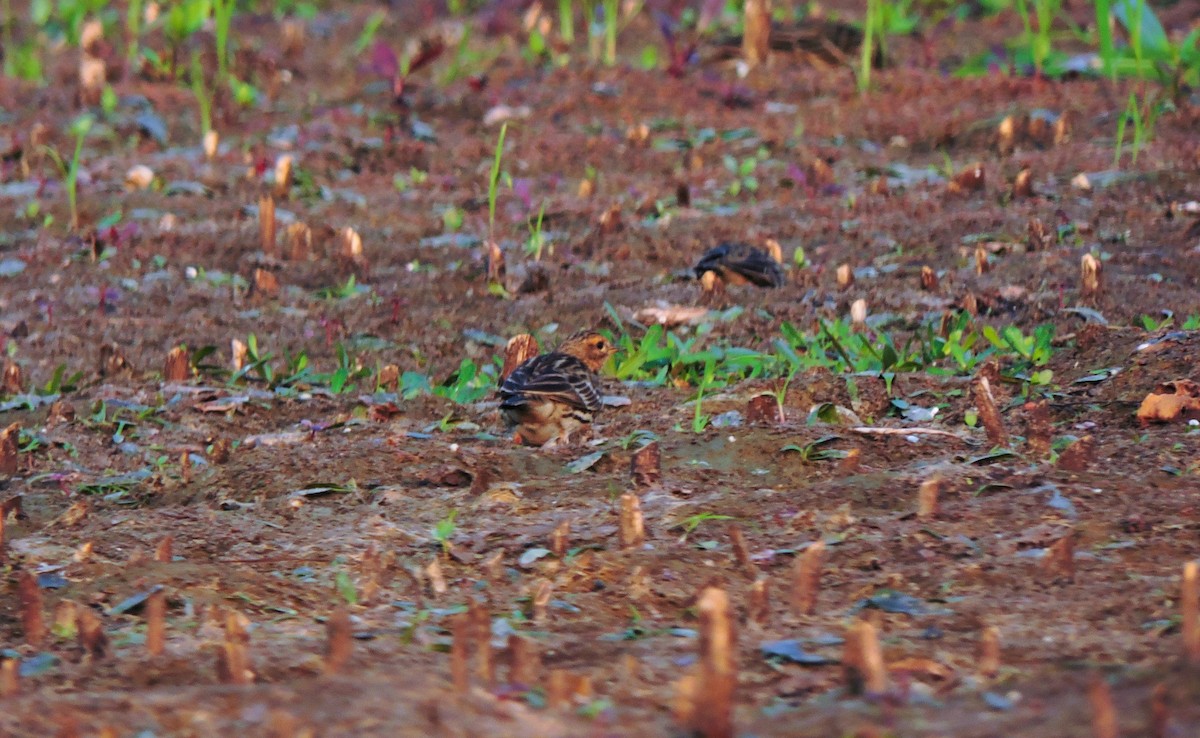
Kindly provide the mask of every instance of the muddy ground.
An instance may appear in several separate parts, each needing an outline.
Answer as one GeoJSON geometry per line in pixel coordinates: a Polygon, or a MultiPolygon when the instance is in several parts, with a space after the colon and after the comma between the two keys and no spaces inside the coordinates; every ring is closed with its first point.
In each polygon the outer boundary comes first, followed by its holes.
{"type": "MultiPolygon", "coordinates": [[[[726,588],[738,619],[736,719],[739,735],[1092,736],[1096,680],[1109,685],[1122,735],[1188,735],[1200,732],[1200,678],[1183,663],[1179,600],[1181,567],[1200,553],[1200,432],[1183,422],[1140,427],[1133,411],[1158,382],[1199,376],[1200,332],[1180,329],[1200,308],[1197,220],[1171,207],[1200,199],[1200,106],[1185,88],[1137,158],[1112,167],[1117,119],[1131,91],[1160,93],[1158,85],[1001,74],[962,80],[947,73],[963,57],[1018,34],[1018,18],[964,19],[918,38],[896,38],[868,96],[857,95],[852,71],[780,57],[742,80],[728,63],[691,64],[678,77],[632,64],[658,34],[648,16],[629,23],[615,69],[589,62],[581,44],[564,67],[524,60],[521,26],[484,13],[469,18],[472,56],[447,53],[408,79],[399,103],[374,54],[352,48],[372,8],[340,3],[304,23],[305,43],[289,52],[271,16],[237,16],[237,71],[265,95],[252,109],[217,98],[218,153],[205,159],[193,96],[184,85],[110,67],[119,105],[90,132],[81,153],[80,228],[71,233],[63,178],[41,144],[71,154],[67,124],[80,110],[77,49],[48,56],[49,85],[2,82],[5,157],[0,195],[0,326],[23,386],[7,388],[0,421],[21,426],[16,467],[1,483],[7,510],[0,642],[19,665],[19,693],[3,697],[0,732],[6,735],[678,735],[672,685],[693,668],[698,650],[696,596],[705,583],[726,588]],[[487,395],[469,402],[374,393],[376,372],[390,363],[440,385],[467,359],[489,364],[506,338],[528,330],[549,346],[576,328],[597,327],[643,335],[632,315],[654,304],[746,309],[673,330],[709,345],[771,350],[785,321],[811,333],[861,299],[901,339],[924,322],[971,308],[973,326],[1056,327],[1049,386],[1003,381],[995,386],[1012,453],[998,454],[972,417],[971,373],[900,372],[893,381],[812,369],[786,385],[783,424],[733,423],[692,432],[694,386],[608,383],[607,392],[632,400],[601,414],[591,443],[549,453],[508,441],[487,395]],[[719,240],[780,241],[790,270],[781,289],[734,288],[705,298],[686,270],[719,240]],[[254,374],[231,384],[232,341],[253,335],[277,368],[302,351],[316,372],[363,369],[347,392],[307,379],[277,391],[254,374]],[[470,601],[490,619],[497,664],[491,683],[473,672],[466,695],[451,689],[451,622],[470,601]],[[498,129],[483,118],[501,104],[528,113],[509,122],[495,225],[510,271],[508,299],[486,288],[487,182],[498,129]],[[843,680],[841,638],[859,617],[876,624],[890,673],[884,694],[852,695],[843,680]],[[815,613],[793,615],[788,597],[795,554],[818,539],[828,546],[815,613]],[[256,210],[280,154],[296,158],[292,185],[279,193],[279,253],[263,253],[256,210]],[[234,610],[247,619],[250,685],[222,680],[223,617],[234,610]],[[951,435],[868,435],[808,418],[821,402],[847,407],[872,427],[925,426],[951,435]],[[663,479],[638,488],[628,474],[640,430],[659,437],[663,479]],[[349,614],[354,650],[338,674],[325,673],[327,621],[341,611],[349,614]],[[1001,119],[1066,117],[1062,135],[997,142],[1001,119]],[[533,291],[520,291],[531,260],[521,248],[542,204],[549,245],[533,291]],[[17,590],[25,572],[34,575],[49,633],[32,645],[17,590]],[[637,493],[647,528],[643,545],[619,545],[618,499],[637,493]],[[161,585],[166,605],[165,653],[148,655],[146,594],[161,585]],[[757,192],[732,194],[725,155],[741,159],[762,149],[757,192]],[[178,382],[163,378],[169,350],[216,347],[178,382]],[[515,681],[508,667],[513,632],[539,654],[540,668],[515,681]],[[1031,400],[1046,399],[1053,453],[1030,442],[1031,400]],[[943,480],[937,516],[917,518],[917,486],[935,476],[943,480]],[[1000,669],[981,675],[978,644],[989,626],[1000,633],[1000,669]],[[858,453],[857,465],[782,449],[835,435],[822,449],[858,453]],[[1084,295],[1079,264],[1085,252],[1102,257],[1103,290],[1084,295]],[[313,228],[312,252],[292,254],[283,229],[292,218],[313,228]],[[945,176],[978,163],[983,186],[953,193],[945,176]],[[103,635],[81,641],[65,604],[90,613],[103,635]],[[767,580],[771,599],[761,623],[749,615],[754,578],[767,580]],[[941,410],[923,423],[898,418],[892,398],[941,410]],[[142,163],[156,176],[150,189],[127,191],[125,173],[142,163]],[[338,234],[350,226],[362,237],[362,257],[347,257],[338,234]],[[554,529],[570,521],[564,557],[549,552],[554,529]],[[1028,234],[1033,219],[1060,236],[1039,247],[1028,234]],[[1013,180],[1028,167],[1034,192],[1013,194],[1013,180]],[[1046,552],[1070,535],[1069,566],[1046,552]],[[744,537],[751,563],[736,562],[733,529],[744,537]],[[988,243],[988,270],[977,270],[976,245],[988,243]],[[937,287],[921,289],[922,266],[937,272],[937,287]],[[571,463],[600,450],[604,456],[584,470],[571,463]],[[809,654],[804,665],[763,648],[809,654]],[[835,278],[843,263],[856,272],[848,287],[835,278]]],[[[417,2],[387,18],[378,36],[398,49],[446,21],[417,2]]],[[[779,378],[739,381],[705,397],[705,412],[745,411],[748,398],[781,385],[779,378]]],[[[1183,3],[1161,10],[1168,31],[1182,37],[1191,19],[1183,3]]]]}

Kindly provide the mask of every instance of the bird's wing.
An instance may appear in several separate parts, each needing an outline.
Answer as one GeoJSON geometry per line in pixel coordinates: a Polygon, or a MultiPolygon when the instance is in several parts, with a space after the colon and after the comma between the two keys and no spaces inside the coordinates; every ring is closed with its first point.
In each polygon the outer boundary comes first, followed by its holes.
{"type": "Polygon", "coordinates": [[[594,412],[602,408],[602,399],[595,382],[595,377],[579,359],[565,354],[551,353],[532,358],[521,365],[505,380],[500,389],[501,407],[516,407],[526,404],[533,398],[561,402],[579,409],[594,412]]]}
{"type": "Polygon", "coordinates": [[[780,287],[784,282],[784,274],[781,266],[769,254],[744,244],[722,244],[705,253],[694,269],[698,277],[708,270],[722,273],[726,271],[735,273],[750,282],[761,287],[780,287]]]}

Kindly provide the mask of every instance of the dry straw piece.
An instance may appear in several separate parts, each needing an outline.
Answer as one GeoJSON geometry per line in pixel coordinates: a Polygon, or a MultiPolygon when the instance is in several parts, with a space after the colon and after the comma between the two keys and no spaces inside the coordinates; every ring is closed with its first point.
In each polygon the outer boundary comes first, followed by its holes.
{"type": "Polygon", "coordinates": [[[448,586],[439,559],[435,558],[429,563],[425,569],[425,573],[430,585],[430,588],[434,595],[440,595],[445,594],[448,590],[448,586]]]}
{"type": "Polygon", "coordinates": [[[289,246],[289,253],[288,258],[293,261],[307,261],[313,253],[313,233],[311,227],[301,222],[293,222],[287,226],[285,233],[289,246]]]}
{"type": "Polygon", "coordinates": [[[465,693],[469,686],[469,676],[467,658],[470,633],[472,626],[466,612],[452,617],[451,622],[452,639],[450,653],[450,668],[453,688],[455,692],[465,693]]]}
{"type": "Polygon", "coordinates": [[[247,344],[236,337],[231,340],[231,367],[233,372],[236,373],[244,367],[249,357],[249,350],[247,344]]]}
{"type": "Polygon", "coordinates": [[[860,619],[848,629],[845,640],[843,654],[843,673],[848,690],[853,694],[883,694],[887,687],[887,674],[883,659],[876,628],[872,623],[860,619]]]}
{"type": "Polygon", "coordinates": [[[80,57],[79,72],[80,98],[83,103],[90,106],[96,105],[100,102],[106,82],[107,70],[104,60],[85,53],[80,57]]]}
{"type": "Polygon", "coordinates": [[[1014,181],[1012,192],[1014,198],[1025,198],[1034,196],[1034,191],[1032,181],[1032,170],[1028,167],[1024,167],[1018,174],[1014,181]]]}
{"type": "Polygon", "coordinates": [[[282,199],[286,198],[291,184],[293,164],[294,158],[288,154],[284,154],[277,158],[274,169],[274,191],[276,196],[282,199]]]}
{"type": "Polygon", "coordinates": [[[172,561],[173,553],[173,536],[168,534],[159,540],[155,547],[154,562],[166,563],[172,561]]]}
{"type": "Polygon", "coordinates": [[[19,670],[20,660],[15,658],[4,658],[0,663],[0,698],[16,696],[20,691],[20,685],[19,670]]]}
{"type": "Polygon", "coordinates": [[[565,520],[557,525],[551,536],[550,545],[550,549],[554,556],[561,560],[565,557],[568,549],[571,526],[571,521],[565,520]]]}
{"type": "Polygon", "coordinates": [[[261,268],[256,268],[253,275],[253,293],[260,294],[268,298],[276,298],[280,293],[281,287],[278,279],[274,272],[261,268]]]}
{"type": "Polygon", "coordinates": [[[340,233],[343,257],[356,264],[362,263],[364,259],[364,253],[362,239],[358,232],[353,227],[346,227],[340,233]]]}
{"type": "Polygon", "coordinates": [[[504,254],[499,244],[495,241],[490,239],[485,243],[487,270],[487,280],[489,285],[503,285],[505,280],[506,270],[504,254]]]}
{"type": "Polygon", "coordinates": [[[172,348],[169,352],[164,363],[163,374],[163,379],[168,382],[186,382],[190,375],[190,359],[188,351],[183,345],[172,348]]]}
{"type": "Polygon", "coordinates": [[[784,411],[779,399],[774,392],[763,392],[752,397],[747,401],[746,422],[750,424],[780,425],[786,421],[784,411]]]}
{"type": "Polygon", "coordinates": [[[478,600],[473,599],[468,602],[468,616],[471,626],[472,640],[475,644],[476,666],[476,675],[485,685],[491,685],[495,680],[495,669],[491,641],[491,618],[487,607],[478,600]]]}
{"type": "Polygon", "coordinates": [[[229,610],[224,613],[224,627],[225,637],[218,662],[218,677],[222,682],[237,685],[245,685],[254,682],[255,675],[251,668],[248,650],[249,640],[248,630],[249,620],[239,612],[229,610]]]}
{"type": "Polygon", "coordinates": [[[94,659],[101,659],[109,654],[109,640],[103,629],[103,624],[98,615],[90,608],[83,608],[78,611],[77,623],[78,629],[78,641],[84,652],[94,659]]]}
{"type": "Polygon", "coordinates": [[[541,665],[536,643],[529,639],[520,636],[514,633],[509,635],[507,641],[507,647],[509,654],[509,683],[518,685],[531,686],[536,685],[541,669],[541,665]]]}
{"type": "Polygon", "coordinates": [[[502,384],[515,369],[526,361],[538,355],[539,349],[535,338],[529,334],[519,334],[509,339],[506,344],[503,364],[497,383],[502,384]]]}
{"type": "Polygon", "coordinates": [[[258,210],[259,220],[260,248],[265,255],[273,258],[276,254],[276,241],[277,227],[275,201],[269,196],[260,197],[258,210]]]}
{"type": "Polygon", "coordinates": [[[204,133],[202,141],[202,148],[206,159],[211,160],[217,155],[219,148],[219,134],[214,130],[210,129],[204,133]]]}
{"type": "Polygon", "coordinates": [[[836,270],[836,279],[837,285],[840,289],[845,290],[854,283],[854,275],[852,267],[848,264],[840,264],[836,270]]]}
{"type": "Polygon", "coordinates": [[[918,490],[918,508],[917,515],[919,519],[926,520],[936,517],[939,511],[939,494],[942,481],[939,477],[934,476],[921,483],[918,490]]]}
{"type": "Polygon", "coordinates": [[[15,474],[19,466],[19,447],[18,440],[21,427],[20,423],[12,423],[0,433],[0,474],[15,474]]]}
{"type": "Polygon", "coordinates": [[[973,393],[981,423],[984,427],[988,440],[993,446],[1007,447],[1009,443],[1009,436],[1004,426],[1002,418],[993,394],[988,378],[981,373],[975,380],[973,384],[973,393]]]}
{"type": "Polygon", "coordinates": [[[661,459],[661,451],[657,441],[650,441],[634,452],[631,457],[630,466],[630,476],[634,485],[640,487],[649,487],[658,485],[662,482],[661,459]]]}
{"type": "Polygon", "coordinates": [[[394,392],[398,391],[401,374],[399,367],[394,364],[387,364],[380,369],[377,375],[377,385],[385,391],[394,392]]]}
{"type": "Polygon", "coordinates": [[[701,593],[697,605],[700,622],[700,673],[694,701],[692,728],[706,738],[730,738],[734,735],[733,716],[733,701],[737,682],[736,659],[736,635],[729,598],[725,591],[717,587],[708,587],[701,593]]]}
{"type": "Polygon", "coordinates": [[[749,595],[748,614],[749,621],[760,626],[767,624],[770,613],[770,585],[769,580],[764,576],[760,576],[752,583],[749,595]]]}
{"type": "Polygon", "coordinates": [[[1074,577],[1074,534],[1072,530],[1050,546],[1046,554],[1043,564],[1045,571],[1052,575],[1056,575],[1068,581],[1072,581],[1074,577]]]}
{"type": "Polygon", "coordinates": [[[996,626],[989,626],[984,628],[980,640],[978,670],[981,675],[988,678],[992,678],[998,673],[1000,666],[1000,632],[996,626]]]}
{"type": "Polygon", "coordinates": [[[21,571],[18,577],[18,595],[21,611],[21,616],[25,641],[29,646],[40,647],[45,640],[46,630],[44,618],[42,596],[35,577],[28,571],[21,571]]]}
{"type": "Polygon", "coordinates": [[[1053,246],[1055,239],[1055,234],[1047,228],[1039,218],[1034,217],[1029,220],[1027,227],[1027,250],[1031,252],[1043,251],[1053,246]]]}
{"type": "Polygon", "coordinates": [[[936,293],[939,288],[939,279],[932,267],[926,265],[921,267],[920,278],[921,288],[926,291],[936,293]]]}
{"type": "Polygon", "coordinates": [[[147,600],[145,609],[147,626],[146,635],[146,644],[148,653],[153,657],[160,656],[165,650],[165,622],[166,600],[165,590],[161,587],[156,587],[147,600]]]}
{"type": "Polygon", "coordinates": [[[865,299],[859,298],[852,302],[850,309],[851,322],[855,326],[860,328],[865,327],[868,310],[865,299]]]}
{"type": "Polygon", "coordinates": [[[819,591],[826,545],[823,540],[817,540],[808,546],[796,560],[793,571],[791,598],[791,608],[795,615],[810,615],[815,612],[819,591]]]}
{"type": "Polygon", "coordinates": [[[1150,726],[1150,738],[1167,738],[1170,734],[1170,714],[1167,702],[1167,684],[1159,683],[1152,692],[1150,709],[1151,713],[1150,726]]]}
{"type": "Polygon", "coordinates": [[[1090,465],[1094,454],[1095,441],[1093,436],[1086,435],[1071,443],[1068,447],[1061,452],[1057,461],[1057,467],[1070,472],[1078,473],[1086,471],[1090,465]]]}
{"type": "Polygon", "coordinates": [[[1081,291],[1084,296],[1098,296],[1103,290],[1103,263],[1090,253],[1085,253],[1081,258],[1081,291]]]}
{"type": "Polygon", "coordinates": [[[740,527],[735,524],[731,524],[729,528],[731,547],[735,561],[739,569],[751,580],[755,579],[758,573],[757,569],[751,560],[749,550],[740,527]]]}
{"type": "Polygon", "coordinates": [[[1108,684],[1100,677],[1095,677],[1091,682],[1088,689],[1088,694],[1092,709],[1092,716],[1093,734],[1095,738],[1119,738],[1119,731],[1116,711],[1108,684]]]}
{"type": "Polygon", "coordinates": [[[553,589],[552,582],[548,579],[543,579],[538,581],[535,587],[532,599],[532,618],[535,623],[545,623],[548,618],[548,606],[552,597],[553,589]]]}
{"type": "Polygon", "coordinates": [[[1025,435],[1027,447],[1031,455],[1037,458],[1045,457],[1051,449],[1053,430],[1047,400],[1042,400],[1035,403],[1031,402],[1024,405],[1027,411],[1025,435]]]}
{"type": "Polygon", "coordinates": [[[0,393],[8,395],[16,395],[24,392],[24,383],[22,370],[20,365],[10,359],[6,359],[5,364],[2,381],[0,381],[0,393]]]}
{"type": "Polygon", "coordinates": [[[976,247],[974,254],[976,274],[981,275],[989,271],[990,266],[988,252],[984,246],[981,244],[976,247]]]}
{"type": "Polygon", "coordinates": [[[766,64],[769,58],[770,49],[771,13],[769,0],[746,0],[744,6],[743,41],[742,50],[746,63],[752,68],[766,64]]]}
{"type": "Polygon", "coordinates": [[[148,189],[154,181],[154,173],[152,169],[145,165],[135,165],[126,172],[125,179],[125,186],[127,190],[132,191],[148,189]]]}
{"type": "Polygon", "coordinates": [[[348,611],[343,607],[339,607],[329,618],[326,624],[326,634],[327,638],[324,667],[326,674],[334,674],[343,672],[352,653],[353,643],[353,629],[348,611]]]}
{"type": "Polygon", "coordinates": [[[644,521],[638,496],[632,493],[624,493],[620,499],[620,542],[622,547],[627,548],[633,547],[641,544],[645,539],[644,521]]]}
{"type": "Polygon", "coordinates": [[[1181,627],[1184,653],[1190,664],[1200,664],[1200,564],[1196,561],[1188,561],[1183,568],[1180,603],[1181,617],[1181,627]]]}

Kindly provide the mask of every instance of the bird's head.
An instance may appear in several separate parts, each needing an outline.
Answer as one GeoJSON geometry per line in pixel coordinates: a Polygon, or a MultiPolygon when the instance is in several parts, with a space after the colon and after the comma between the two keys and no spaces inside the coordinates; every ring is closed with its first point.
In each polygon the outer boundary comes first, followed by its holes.
{"type": "Polygon", "coordinates": [[[559,348],[559,352],[573,356],[583,362],[591,371],[598,372],[610,356],[614,354],[617,349],[604,335],[592,330],[584,330],[576,333],[567,338],[559,348]]]}

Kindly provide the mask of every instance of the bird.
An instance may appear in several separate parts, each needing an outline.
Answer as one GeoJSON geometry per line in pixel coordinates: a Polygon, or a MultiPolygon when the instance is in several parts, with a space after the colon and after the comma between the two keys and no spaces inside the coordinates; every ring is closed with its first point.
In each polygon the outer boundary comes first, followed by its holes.
{"type": "Polygon", "coordinates": [[[608,358],[616,352],[616,347],[603,335],[593,330],[583,330],[571,335],[554,351],[531,358],[523,362],[504,379],[499,388],[500,411],[510,429],[515,428],[514,440],[527,445],[550,449],[569,442],[572,434],[589,424],[603,405],[598,373],[608,358]]]}
{"type": "Polygon", "coordinates": [[[716,281],[736,285],[752,284],[762,287],[775,288],[783,285],[785,277],[780,261],[779,247],[776,241],[770,240],[771,254],[743,243],[723,243],[706,252],[693,269],[696,276],[704,283],[706,290],[711,289],[716,281]],[[707,277],[709,273],[715,277],[707,277]]]}
{"type": "MultiPolygon", "coordinates": [[[[796,63],[819,68],[837,67],[853,63],[860,58],[863,33],[861,29],[847,23],[824,19],[808,18],[797,22],[787,23],[772,23],[769,34],[769,46],[773,52],[792,60],[796,63]]],[[[739,57],[742,51],[743,37],[738,33],[729,33],[714,39],[715,49],[701,54],[703,62],[712,63],[739,57]]],[[[876,44],[872,54],[872,65],[877,68],[884,66],[885,60],[881,50],[876,44]]]]}

